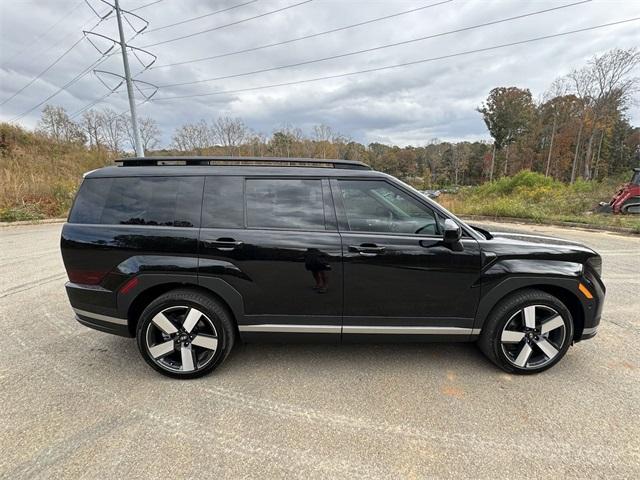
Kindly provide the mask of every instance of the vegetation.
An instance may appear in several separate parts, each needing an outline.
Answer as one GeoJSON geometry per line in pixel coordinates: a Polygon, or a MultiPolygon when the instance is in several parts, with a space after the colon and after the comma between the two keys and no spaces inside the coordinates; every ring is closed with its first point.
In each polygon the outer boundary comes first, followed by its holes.
{"type": "MultiPolygon", "coordinates": [[[[308,133],[287,124],[267,135],[251,130],[242,119],[225,117],[186,124],[175,128],[169,148],[158,150],[161,130],[152,118],[141,118],[141,135],[147,155],[176,154],[340,158],[363,161],[376,169],[396,176],[421,189],[434,189],[446,186],[481,185],[462,189],[458,197],[446,197],[442,200],[459,213],[520,217],[540,220],[550,218],[596,223],[635,224],[633,220],[586,214],[600,201],[608,201],[618,185],[629,178],[631,167],[640,165],[640,129],[629,124],[625,113],[638,90],[639,82],[631,73],[640,63],[640,54],[637,49],[624,50],[616,49],[591,59],[586,66],[556,80],[541,101],[535,102],[529,90],[511,86],[494,88],[479,109],[494,142],[443,142],[433,138],[421,146],[391,146],[378,143],[361,144],[325,125],[317,125],[308,133]]],[[[65,215],[83,172],[106,164],[133,149],[133,136],[129,120],[110,109],[85,111],[78,121],[71,118],[62,107],[46,106],[35,133],[7,124],[0,124],[0,220],[10,221],[65,215]]]]}
{"type": "Polygon", "coordinates": [[[37,133],[28,132],[19,127],[0,123],[0,221],[30,220],[49,217],[58,217],[66,215],[78,185],[84,172],[103,166],[111,162],[114,155],[105,150],[88,149],[84,145],[72,142],[60,142],[37,133]]]}
{"type": "Polygon", "coordinates": [[[636,216],[604,215],[591,213],[599,201],[608,201],[619,185],[625,182],[620,178],[612,177],[602,181],[589,181],[579,180],[572,184],[565,184],[531,171],[523,171],[512,177],[506,177],[475,187],[466,187],[454,194],[444,194],[438,199],[444,206],[460,215],[472,215],[529,219],[539,222],[558,221],[584,224],[586,226],[612,226],[629,228],[640,234],[640,218],[636,216]]]}

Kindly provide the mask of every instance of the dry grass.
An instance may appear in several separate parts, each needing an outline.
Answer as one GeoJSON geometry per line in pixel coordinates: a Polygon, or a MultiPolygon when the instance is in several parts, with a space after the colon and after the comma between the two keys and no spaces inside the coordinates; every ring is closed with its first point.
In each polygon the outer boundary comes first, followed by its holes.
{"type": "Polygon", "coordinates": [[[60,144],[40,135],[24,131],[20,128],[6,124],[0,124],[0,221],[26,220],[66,215],[84,172],[109,164],[113,157],[104,151],[98,152],[76,144],[60,144]]]}

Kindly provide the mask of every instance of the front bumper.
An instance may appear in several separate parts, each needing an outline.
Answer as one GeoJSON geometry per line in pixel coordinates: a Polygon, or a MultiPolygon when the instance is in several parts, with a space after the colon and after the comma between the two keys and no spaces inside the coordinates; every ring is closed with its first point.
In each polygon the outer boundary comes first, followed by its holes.
{"type": "Polygon", "coordinates": [[[582,301],[584,314],[584,325],[582,331],[577,333],[575,341],[580,341],[590,339],[596,336],[601,319],[606,290],[601,278],[588,268],[584,273],[582,281],[592,295],[593,299],[586,299],[582,293],[578,293],[582,301]]]}

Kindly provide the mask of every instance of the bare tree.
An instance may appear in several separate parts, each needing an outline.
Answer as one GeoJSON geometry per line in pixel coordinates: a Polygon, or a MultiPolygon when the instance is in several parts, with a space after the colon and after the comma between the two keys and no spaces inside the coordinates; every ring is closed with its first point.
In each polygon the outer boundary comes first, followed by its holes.
{"type": "Polygon", "coordinates": [[[43,110],[41,118],[38,124],[37,130],[41,133],[58,142],[71,142],[85,144],[86,138],[81,128],[77,123],[73,122],[66,112],[65,108],[58,106],[46,105],[43,110]]]}
{"type": "Polygon", "coordinates": [[[326,158],[327,152],[328,147],[334,136],[334,133],[330,126],[322,124],[320,124],[313,127],[313,135],[314,139],[317,143],[320,149],[320,154],[321,158],[326,158]]]}
{"type": "Polygon", "coordinates": [[[248,136],[249,130],[242,120],[240,118],[220,117],[211,125],[211,130],[213,137],[217,143],[225,147],[232,153],[233,153],[234,148],[239,155],[239,149],[244,140],[248,136]]]}
{"type": "MultiPolygon", "coordinates": [[[[149,117],[140,117],[138,120],[138,125],[142,142],[143,150],[147,151],[155,148],[159,142],[160,130],[156,121],[149,117]]],[[[123,121],[123,127],[129,144],[132,150],[135,150],[135,138],[130,117],[126,117],[123,121]]]]}
{"type": "Polygon", "coordinates": [[[112,151],[117,153],[122,151],[122,146],[125,134],[124,124],[124,120],[122,116],[110,108],[104,108],[99,114],[99,127],[100,133],[107,147],[112,151]]]}
{"type": "Polygon", "coordinates": [[[262,133],[256,132],[251,132],[247,142],[251,156],[260,157],[265,156],[267,144],[267,140],[266,136],[262,133]]]}
{"type": "Polygon", "coordinates": [[[88,136],[90,149],[94,147],[100,149],[102,141],[102,133],[100,125],[101,117],[100,113],[92,109],[84,112],[82,116],[82,127],[88,136]]]}
{"type": "Polygon", "coordinates": [[[185,124],[175,130],[173,135],[172,142],[175,148],[181,151],[198,151],[213,146],[215,142],[210,128],[204,120],[200,120],[199,122],[192,124],[185,124]]]}
{"type": "Polygon", "coordinates": [[[637,48],[625,49],[615,49],[598,56],[594,56],[585,67],[573,71],[567,76],[573,83],[577,95],[581,100],[584,106],[581,118],[581,125],[574,163],[572,167],[572,182],[575,178],[579,159],[578,155],[580,138],[585,128],[584,136],[587,140],[583,163],[583,176],[586,180],[592,177],[592,168],[594,141],[598,136],[602,138],[603,126],[611,123],[611,119],[617,116],[616,113],[626,108],[632,102],[640,84],[640,78],[630,76],[633,71],[640,63],[640,52],[637,48]]]}

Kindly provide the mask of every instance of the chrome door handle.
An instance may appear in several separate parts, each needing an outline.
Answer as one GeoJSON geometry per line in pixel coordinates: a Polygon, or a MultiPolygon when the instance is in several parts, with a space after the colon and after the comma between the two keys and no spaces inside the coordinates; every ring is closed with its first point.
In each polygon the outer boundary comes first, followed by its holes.
{"type": "Polygon", "coordinates": [[[373,244],[362,244],[358,246],[355,245],[349,246],[349,251],[358,253],[362,256],[369,257],[377,256],[385,251],[385,246],[380,246],[373,244]]]}
{"type": "Polygon", "coordinates": [[[243,245],[243,241],[236,241],[233,239],[221,238],[214,241],[207,242],[209,246],[216,248],[221,251],[231,251],[243,245]]]}

